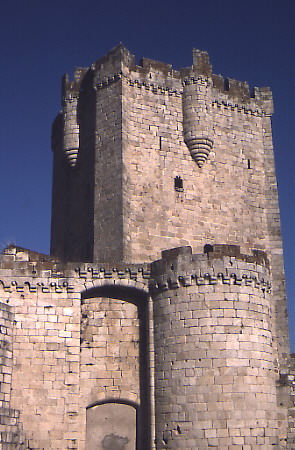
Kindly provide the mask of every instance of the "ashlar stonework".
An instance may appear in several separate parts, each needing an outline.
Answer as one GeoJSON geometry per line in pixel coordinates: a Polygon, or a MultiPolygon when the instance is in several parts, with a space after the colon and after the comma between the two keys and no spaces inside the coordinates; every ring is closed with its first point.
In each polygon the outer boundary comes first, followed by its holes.
{"type": "Polygon", "coordinates": [[[62,110],[53,122],[52,145],[54,157],[52,203],[51,256],[44,255],[13,245],[6,248],[0,258],[0,332],[1,372],[0,448],[4,450],[21,449],[55,450],[76,449],[82,450],[113,449],[135,450],[164,449],[291,449],[295,448],[294,401],[294,363],[289,352],[282,247],[271,129],[272,97],[269,88],[255,88],[251,95],[246,83],[214,75],[207,52],[193,50],[193,65],[177,71],[170,64],[144,59],[139,66],[130,52],[120,44],[88,68],[76,68],[72,82],[67,75],[63,77],[62,110]]]}

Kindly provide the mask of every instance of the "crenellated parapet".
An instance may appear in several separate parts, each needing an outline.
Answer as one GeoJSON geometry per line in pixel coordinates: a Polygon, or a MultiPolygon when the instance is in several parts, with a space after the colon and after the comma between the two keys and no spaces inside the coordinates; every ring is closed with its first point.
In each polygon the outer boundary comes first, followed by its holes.
{"type": "Polygon", "coordinates": [[[201,168],[208,157],[214,145],[214,137],[212,109],[223,107],[247,114],[256,115],[271,115],[273,111],[272,96],[269,88],[254,88],[252,95],[247,83],[213,74],[208,54],[207,52],[193,49],[193,66],[174,71],[172,65],[144,58],[136,65],[134,56],[121,44],[109,52],[106,56],[96,61],[89,69],[79,68],[75,70],[73,81],[69,81],[68,74],[63,77],[63,148],[70,166],[75,167],[80,144],[80,133],[78,115],[78,109],[81,87],[87,71],[91,70],[93,74],[92,84],[95,91],[100,91],[115,83],[122,80],[132,87],[145,90],[157,94],[182,97],[183,113],[183,139],[197,165],[201,168]]]}
{"type": "Polygon", "coordinates": [[[158,261],[153,262],[151,266],[151,276],[150,287],[153,293],[189,286],[213,286],[220,285],[253,287],[264,292],[271,293],[271,283],[268,265],[269,265],[265,252],[254,250],[252,255],[241,254],[239,246],[235,245],[205,245],[204,254],[192,254],[191,247],[182,247],[162,252],[162,259],[158,261]]]}
{"type": "Polygon", "coordinates": [[[138,285],[148,286],[152,295],[171,289],[190,286],[213,286],[222,284],[229,286],[249,286],[267,293],[271,293],[271,284],[266,253],[254,249],[252,255],[241,254],[238,245],[207,245],[203,254],[192,255],[191,247],[182,247],[162,252],[163,258],[150,264],[126,264],[116,265],[93,263],[84,263],[80,265],[76,263],[64,263],[58,259],[27,250],[21,247],[11,246],[5,249],[1,257],[1,268],[0,288],[3,292],[12,293],[22,293],[26,292],[35,293],[53,293],[74,292],[76,284],[85,283],[89,286],[109,284],[138,285]],[[11,277],[9,267],[12,262],[22,276],[15,278],[11,277]]]}
{"type": "Polygon", "coordinates": [[[61,294],[61,295],[74,293],[82,289],[91,289],[95,287],[110,286],[121,286],[134,288],[148,292],[148,284],[150,277],[150,264],[121,264],[85,263],[81,264],[77,263],[65,263],[56,258],[30,251],[21,247],[10,246],[4,250],[0,260],[0,291],[4,294],[5,298],[9,299],[11,294],[20,296],[23,294],[61,294]],[[10,267],[13,263],[17,273],[22,275],[17,277],[12,276],[10,267]]]}

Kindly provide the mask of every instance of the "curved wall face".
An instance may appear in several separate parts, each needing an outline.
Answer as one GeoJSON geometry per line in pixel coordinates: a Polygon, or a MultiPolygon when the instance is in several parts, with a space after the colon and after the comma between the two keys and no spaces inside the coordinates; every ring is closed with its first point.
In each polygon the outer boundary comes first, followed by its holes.
{"type": "Polygon", "coordinates": [[[190,248],[181,248],[182,254],[177,257],[175,250],[163,252],[163,259],[151,265],[154,284],[155,357],[156,427],[157,448],[178,448],[185,449],[229,446],[233,445],[254,447],[262,445],[266,448],[280,444],[276,389],[275,352],[272,337],[269,272],[262,261],[245,255],[225,256],[214,253],[202,255],[190,255],[190,248]]]}
{"type": "Polygon", "coordinates": [[[212,108],[212,82],[210,79],[200,76],[198,76],[194,82],[187,80],[184,83],[182,98],[183,102],[183,130],[184,140],[190,152],[192,157],[200,168],[201,168],[206,160],[213,145],[213,131],[212,108]]]}
{"type": "Polygon", "coordinates": [[[63,113],[64,115],[64,151],[66,155],[68,161],[71,166],[75,166],[79,147],[79,125],[77,121],[77,111],[78,95],[73,95],[73,91],[71,93],[64,97],[63,113]]]}

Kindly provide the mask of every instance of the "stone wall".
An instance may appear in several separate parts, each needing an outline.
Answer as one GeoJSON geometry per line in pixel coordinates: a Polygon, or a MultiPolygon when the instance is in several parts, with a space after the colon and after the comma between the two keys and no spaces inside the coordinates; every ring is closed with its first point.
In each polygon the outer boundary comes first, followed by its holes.
{"type": "Polygon", "coordinates": [[[163,259],[151,264],[151,278],[154,283],[155,361],[156,435],[157,448],[231,448],[286,447],[287,407],[281,403],[281,397],[276,386],[279,379],[279,369],[277,365],[277,354],[272,335],[273,325],[272,320],[271,283],[266,262],[261,258],[239,255],[238,248],[234,257],[230,247],[224,246],[224,250],[201,255],[191,255],[191,248],[180,248],[178,256],[176,250],[163,252],[163,259]]]}
{"type": "Polygon", "coordinates": [[[289,401],[289,416],[288,439],[288,448],[293,449],[295,446],[295,354],[290,354],[291,357],[289,362],[290,366],[287,374],[284,374],[281,378],[281,385],[284,391],[284,393],[287,398],[290,396],[289,401]]]}
{"type": "MultiPolygon", "coordinates": [[[[64,85],[64,131],[54,129],[53,147],[57,160],[65,145],[58,145],[62,140],[69,141],[68,127],[76,137],[77,128],[73,124],[73,102],[77,100],[77,119],[80,131],[80,143],[75,169],[68,163],[54,181],[59,184],[59,177],[68,179],[67,186],[63,187],[68,218],[65,223],[67,235],[62,238],[69,243],[66,250],[58,250],[54,231],[52,237],[52,252],[68,259],[84,260],[85,256],[75,247],[85,240],[86,228],[81,226],[85,219],[74,220],[76,213],[85,209],[84,203],[89,203],[90,214],[85,214],[94,221],[94,247],[89,249],[90,258],[98,260],[152,261],[160,256],[161,249],[190,244],[195,251],[201,251],[203,245],[211,241],[240,245],[244,252],[254,247],[264,249],[269,248],[269,233],[267,219],[267,201],[274,186],[266,177],[264,168],[267,157],[269,168],[274,167],[269,129],[272,110],[272,99],[270,91],[256,88],[251,98],[247,84],[232,80],[225,80],[213,74],[206,52],[194,52],[193,66],[179,71],[173,70],[171,65],[143,59],[141,66],[136,66],[132,55],[120,45],[88,70],[78,69],[73,83],[66,81],[64,85]],[[85,163],[89,159],[95,163],[94,175],[91,166],[85,163]],[[175,185],[176,176],[181,180],[181,188],[175,185]],[[71,115],[67,112],[71,104],[71,115]],[[184,228],[183,223],[191,224],[184,228]]],[[[53,231],[61,225],[55,215],[57,198],[53,203],[53,231]]]]}
{"type": "Polygon", "coordinates": [[[12,373],[14,365],[12,348],[13,350],[13,323],[14,315],[10,306],[5,303],[0,303],[0,357],[1,359],[0,372],[0,446],[1,450],[23,449],[27,448],[27,443],[19,420],[20,410],[11,408],[11,385],[12,373]]]}
{"type": "Polygon", "coordinates": [[[115,268],[105,264],[84,263],[80,264],[63,263],[56,259],[13,247],[7,249],[1,259],[0,275],[3,355],[1,392],[3,403],[1,414],[1,439],[5,449],[23,448],[38,449],[89,449],[122,442],[126,449],[134,448],[135,438],[139,449],[212,447],[219,448],[264,446],[291,449],[293,444],[293,410],[290,401],[290,386],[295,374],[282,371],[273,332],[275,324],[269,263],[264,253],[256,251],[252,256],[241,254],[238,246],[208,244],[204,254],[192,255],[190,247],[163,251],[163,259],[152,263],[150,276],[149,265],[119,265],[115,268]],[[148,283],[154,307],[153,322],[149,316],[148,283]],[[153,420],[156,424],[156,448],[153,443],[153,420]],[[287,445],[287,408],[290,422],[287,445]],[[153,371],[155,371],[155,396],[153,396],[153,371]],[[152,338],[155,326],[155,346],[152,338]]]}
{"type": "Polygon", "coordinates": [[[75,69],[73,81],[63,77],[62,110],[53,123],[52,144],[54,155],[52,206],[51,257],[13,246],[8,247],[0,259],[0,313],[1,393],[0,428],[2,449],[66,449],[122,448],[135,450],[174,448],[292,448],[294,441],[293,405],[290,394],[294,386],[294,370],[290,371],[285,290],[276,181],[271,133],[272,95],[268,88],[255,88],[251,95],[247,83],[213,75],[208,53],[194,50],[192,66],[175,71],[171,65],[143,58],[139,66],[128,50],[120,45],[89,67],[75,69]],[[286,414],[289,408],[289,434],[286,414]]]}
{"type": "Polygon", "coordinates": [[[177,72],[152,62],[144,63],[142,68],[124,68],[123,102],[126,127],[123,147],[125,173],[124,184],[126,188],[124,222],[126,226],[126,258],[130,260],[154,260],[162,249],[183,245],[191,245],[195,251],[201,251],[204,244],[210,242],[220,242],[240,245],[244,252],[254,248],[268,249],[268,228],[266,216],[266,197],[268,190],[264,173],[264,121],[270,121],[271,108],[259,99],[251,98],[245,87],[232,82],[229,88],[217,86],[211,73],[203,74],[198,65],[188,70],[177,72]],[[183,188],[175,189],[175,178],[180,176],[183,188]],[[205,150],[208,158],[202,160],[205,150]]]}
{"type": "Polygon", "coordinates": [[[133,55],[121,45],[86,69],[77,69],[72,83],[65,77],[63,87],[63,115],[53,126],[54,171],[51,252],[65,260],[150,262],[160,257],[161,251],[173,247],[190,245],[195,252],[200,252],[205,244],[220,242],[240,246],[242,252],[248,253],[254,248],[267,251],[272,269],[272,280],[278,331],[274,330],[279,346],[280,358],[287,368],[288,346],[284,279],[278,203],[271,130],[272,94],[268,88],[254,88],[252,95],[246,83],[213,75],[207,52],[193,51],[193,66],[176,71],[171,65],[143,58],[141,65],[136,65],[133,55]],[[79,129],[79,149],[74,168],[69,161],[65,144],[69,139],[68,128],[72,127],[75,138],[77,129],[72,117],[76,118],[79,129]],[[68,113],[69,99],[77,101],[77,116],[68,113]]]}
{"type": "Polygon", "coordinates": [[[96,131],[97,135],[95,155],[95,182],[94,205],[94,242],[93,259],[99,261],[120,261],[124,260],[123,238],[124,228],[122,209],[123,198],[122,181],[123,164],[122,147],[122,92],[121,79],[97,91],[96,104],[96,131]]]}
{"type": "Polygon", "coordinates": [[[58,115],[53,124],[52,137],[52,147],[54,151],[52,197],[51,238],[51,254],[57,255],[64,260],[76,260],[89,261],[93,260],[94,211],[94,193],[95,185],[94,180],[95,158],[94,150],[96,134],[95,93],[91,87],[93,82],[93,74],[91,70],[76,69],[73,82],[70,82],[66,76],[63,78],[62,101],[62,112],[58,115]],[[83,147],[83,153],[79,149],[83,147]]]}
{"type": "MultiPolygon", "coordinates": [[[[148,312],[147,285],[149,273],[147,266],[142,265],[120,266],[115,269],[105,266],[64,264],[55,259],[18,248],[11,247],[2,255],[0,263],[0,286],[2,322],[1,329],[3,363],[1,367],[2,425],[2,442],[18,442],[24,436],[29,449],[87,449],[87,411],[99,405],[108,404],[120,412],[120,405],[129,406],[134,413],[128,413],[131,421],[125,438],[133,442],[136,429],[138,445],[145,439],[149,443],[150,429],[150,387],[148,340],[148,312]],[[23,427],[24,435],[19,433],[23,427]]],[[[102,422],[96,429],[97,436],[116,436],[121,431],[120,422],[114,423],[117,413],[111,413],[109,420],[109,427],[107,432],[102,422]]],[[[88,439],[92,439],[92,433],[88,434],[88,439]]]]}

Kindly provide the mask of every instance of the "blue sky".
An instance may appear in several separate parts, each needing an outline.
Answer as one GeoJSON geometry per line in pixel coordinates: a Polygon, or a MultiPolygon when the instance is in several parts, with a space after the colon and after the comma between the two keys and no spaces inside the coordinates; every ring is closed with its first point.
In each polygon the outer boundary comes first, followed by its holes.
{"type": "Polygon", "coordinates": [[[139,60],[142,56],[170,63],[177,69],[191,65],[191,52],[194,47],[209,52],[214,73],[249,82],[250,86],[270,86],[274,94],[275,113],[273,117],[273,129],[276,163],[280,200],[291,331],[294,350],[295,346],[295,241],[294,112],[295,91],[294,86],[294,35],[295,23],[294,0],[249,0],[245,3],[234,0],[188,0],[184,2],[153,0],[146,2],[141,1],[61,0],[0,0],[0,45],[1,53],[0,88],[1,104],[0,163],[0,200],[1,210],[0,233],[0,247],[12,242],[37,251],[49,253],[52,154],[50,148],[51,122],[60,109],[60,80],[64,72],[72,75],[75,66],[88,66],[121,41],[139,60]]]}

